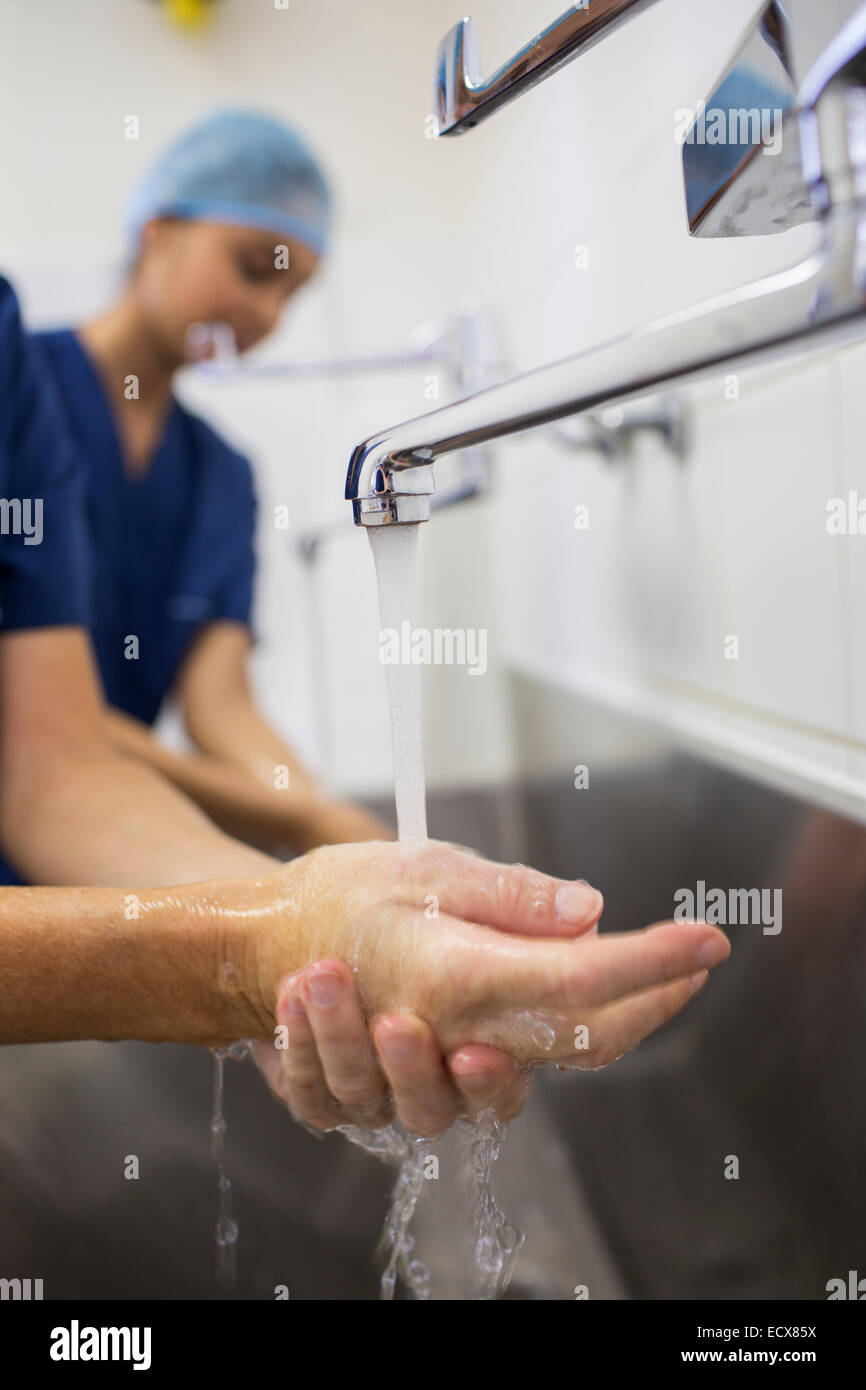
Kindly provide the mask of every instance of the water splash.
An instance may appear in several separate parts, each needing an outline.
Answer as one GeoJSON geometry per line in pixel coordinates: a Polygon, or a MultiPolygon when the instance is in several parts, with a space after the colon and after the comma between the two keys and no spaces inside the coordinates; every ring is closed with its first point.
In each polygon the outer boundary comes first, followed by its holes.
{"type": "Polygon", "coordinates": [[[471,1128],[468,1168],[475,1195],[473,1221],[475,1234],[473,1299],[484,1301],[494,1300],[507,1290],[521,1249],[525,1240],[524,1234],[508,1220],[495,1198],[491,1185],[492,1168],[500,1154],[505,1135],[505,1126],[498,1122],[493,1111],[489,1110],[480,1113],[471,1128]]]}
{"type": "Polygon", "coordinates": [[[430,1150],[430,1141],[408,1131],[397,1122],[372,1132],[353,1126],[340,1126],[339,1130],[346,1138],[387,1163],[396,1163],[398,1170],[377,1251],[383,1267],[380,1283],[380,1299],[387,1302],[394,1299],[398,1274],[414,1299],[427,1300],[430,1295],[430,1273],[422,1261],[414,1256],[415,1241],[409,1230],[426,1178],[425,1166],[430,1150]]]}
{"type": "Polygon", "coordinates": [[[529,1035],[534,1045],[543,1051],[550,1052],[556,1042],[556,1032],[553,1026],[542,1019],[527,1013],[522,1016],[528,1024],[529,1035]]]}
{"type": "Polygon", "coordinates": [[[227,1124],[224,1113],[224,1063],[227,1056],[242,1062],[250,1053],[253,1044],[247,1040],[231,1044],[228,1048],[211,1048],[214,1064],[211,1129],[211,1147],[212,1157],[217,1169],[218,1189],[218,1214],[215,1228],[216,1282],[224,1290],[235,1289],[237,1282],[237,1250],[238,1226],[232,1212],[231,1182],[226,1173],[224,1157],[227,1124]]]}

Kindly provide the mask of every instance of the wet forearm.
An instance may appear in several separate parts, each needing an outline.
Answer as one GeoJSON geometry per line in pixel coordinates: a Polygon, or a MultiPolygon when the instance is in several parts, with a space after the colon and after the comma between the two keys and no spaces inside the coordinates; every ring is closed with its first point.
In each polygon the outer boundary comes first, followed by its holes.
{"type": "Polygon", "coordinates": [[[0,889],[0,973],[5,984],[0,994],[0,1040],[1,1044],[82,1039],[168,1041],[213,1045],[246,1036],[254,1022],[243,996],[241,974],[227,967],[221,918],[225,899],[208,884],[174,891],[78,888],[0,889]]]}

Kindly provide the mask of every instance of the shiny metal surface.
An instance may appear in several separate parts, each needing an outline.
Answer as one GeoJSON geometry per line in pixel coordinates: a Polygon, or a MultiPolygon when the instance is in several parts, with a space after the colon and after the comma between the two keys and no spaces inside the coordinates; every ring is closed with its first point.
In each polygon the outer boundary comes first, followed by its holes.
{"type": "Polygon", "coordinates": [[[866,1051],[862,1044],[866,1012],[866,826],[682,751],[673,737],[602,705],[520,678],[515,683],[515,727],[527,773],[523,799],[526,860],[556,874],[583,875],[606,894],[602,931],[628,930],[671,915],[677,890],[700,881],[730,889],[759,885],[782,890],[782,929],[775,937],[748,923],[727,927],[733,954],[681,1016],[602,1072],[540,1075],[545,1104],[569,1156],[568,1164],[624,1288],[608,1294],[608,1271],[589,1246],[546,1272],[553,1296],[568,1297],[573,1284],[589,1281],[590,1296],[659,1299],[827,1299],[827,1281],[864,1268],[866,1237],[866,1051]],[[574,790],[572,749],[592,771],[590,789],[574,790]],[[728,1155],[739,1158],[739,1178],[724,1177],[728,1155]]]}
{"type": "Polygon", "coordinates": [[[405,346],[394,351],[346,357],[287,361],[245,361],[238,351],[230,327],[224,323],[192,324],[188,336],[188,344],[193,353],[203,354],[200,358],[193,356],[196,373],[206,378],[219,381],[324,376],[414,368],[429,363],[448,361],[451,342],[449,326],[442,324],[421,325],[412,335],[405,346]]]}
{"type": "MultiPolygon", "coordinates": [[[[238,351],[234,334],[227,322],[193,323],[187,331],[187,351],[197,376],[210,384],[228,385],[256,380],[294,380],[314,376],[350,375],[437,366],[443,370],[448,394],[454,396],[481,389],[504,374],[501,328],[496,316],[472,296],[463,296],[454,312],[443,319],[416,326],[403,349],[348,357],[286,361],[246,361],[238,351]]],[[[492,460],[487,446],[479,445],[463,451],[456,483],[436,500],[439,510],[485,494],[490,486],[492,460]]],[[[331,522],[302,532],[294,543],[303,561],[314,565],[323,544],[347,531],[343,522],[331,522]]],[[[625,430],[597,429],[598,442],[613,453],[615,439],[628,437],[625,430]]]]}
{"type": "Polygon", "coordinates": [[[797,112],[802,170],[818,220],[816,249],[791,268],[650,324],[637,331],[526,374],[364,440],[352,451],[345,490],[357,525],[413,523],[429,519],[429,499],[435,490],[432,462],[439,456],[646,394],[662,386],[691,380],[735,361],[748,362],[797,350],[813,341],[847,341],[864,333],[864,279],[862,222],[866,198],[866,2],[814,60],[800,85],[810,102],[797,112]]]}
{"type": "Polygon", "coordinates": [[[683,134],[683,173],[689,230],[696,236],[717,237],[772,234],[815,219],[820,213],[803,170],[800,112],[814,105],[827,85],[863,47],[866,37],[863,0],[831,0],[817,5],[813,0],[770,0],[761,9],[710,95],[700,103],[694,120],[683,134]]]}
{"type": "Polygon", "coordinates": [[[668,392],[629,408],[613,406],[597,413],[590,413],[568,423],[558,423],[549,427],[551,433],[563,447],[577,451],[598,450],[608,462],[615,462],[629,456],[635,437],[647,433],[656,435],[676,459],[683,461],[688,455],[692,434],[692,412],[688,402],[674,392],[668,392]]]}
{"type": "Polygon", "coordinates": [[[646,394],[663,385],[691,380],[734,361],[750,362],[788,352],[812,342],[858,338],[864,331],[861,268],[857,263],[857,217],[841,212],[825,218],[820,248],[795,266],[685,311],[663,318],[639,331],[542,368],[371,437],[358,445],[352,452],[345,490],[357,524],[386,524],[428,520],[429,499],[435,489],[432,460],[451,451],[542,426],[579,413],[646,394]]]}
{"type": "MultiPolygon", "coordinates": [[[[779,886],[784,894],[783,929],[774,937],[746,925],[731,927],[732,956],[682,1014],[612,1066],[590,1074],[538,1070],[531,1108],[512,1127],[492,1183],[504,1210],[528,1235],[508,1298],[572,1300],[575,1284],[586,1283],[592,1299],[826,1299],[826,1281],[855,1269],[866,1275],[866,1049],[862,1048],[866,967],[866,828],[686,753],[656,729],[640,731],[636,719],[525,679],[514,682],[514,726],[525,778],[513,787],[430,796],[431,834],[598,885],[606,896],[601,931],[631,930],[669,916],[682,885],[779,886]],[[591,789],[573,789],[574,747],[592,771],[591,789]],[[724,1178],[726,1156],[739,1157],[739,1179],[724,1178]]],[[[5,1275],[45,1279],[45,1298],[219,1298],[212,1258],[217,1185],[209,1151],[211,1059],[202,1049],[138,1044],[79,1043],[0,1048],[0,1241],[5,1275]],[[138,1181],[122,1176],[129,1153],[141,1159],[138,1181]]],[[[291,1299],[376,1299],[375,1248],[391,1174],[337,1135],[320,1142],[293,1123],[249,1063],[226,1063],[227,1164],[239,1227],[237,1297],[273,1300],[275,1284],[288,1284],[291,1299]]],[[[432,1265],[435,1298],[466,1296],[470,1228],[453,1137],[436,1143],[442,1179],[428,1185],[416,1219],[419,1254],[432,1265]]]]}
{"type": "Polygon", "coordinates": [[[319,1140],[306,1133],[270,1095],[251,1063],[226,1062],[227,1167],[239,1229],[237,1290],[223,1295],[215,1280],[214,1233],[218,1201],[215,1169],[210,1156],[210,1110],[213,1062],[206,1050],[168,1045],[91,1042],[0,1048],[0,1182],[5,1197],[0,1205],[1,1275],[43,1278],[45,1299],[216,1299],[229,1296],[274,1301],[276,1285],[287,1284],[291,1298],[375,1299],[379,1286],[372,1256],[387,1201],[389,1174],[378,1163],[349,1149],[338,1135],[319,1140]],[[131,1181],[123,1176],[128,1155],[138,1156],[140,1177],[131,1181]]]}
{"type": "Polygon", "coordinates": [[[471,17],[464,18],[453,27],[442,41],[437,54],[434,84],[434,107],[439,135],[459,134],[475,126],[586,51],[624,22],[647,9],[656,0],[582,0],[535,37],[487,79],[483,79],[476,25],[471,17]]]}

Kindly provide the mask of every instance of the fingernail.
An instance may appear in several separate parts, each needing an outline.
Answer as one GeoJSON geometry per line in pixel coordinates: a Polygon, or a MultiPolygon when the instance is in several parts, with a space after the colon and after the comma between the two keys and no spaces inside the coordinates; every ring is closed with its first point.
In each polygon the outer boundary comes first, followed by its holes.
{"type": "Polygon", "coordinates": [[[729,940],[721,936],[717,936],[701,944],[697,954],[697,960],[702,966],[712,967],[720,963],[728,957],[730,950],[729,940]]]}
{"type": "Polygon", "coordinates": [[[404,1032],[389,1032],[376,1041],[387,1060],[396,1063],[410,1062],[418,1053],[418,1039],[415,1034],[404,1032]]]}
{"type": "Polygon", "coordinates": [[[602,895],[588,884],[572,883],[562,885],[557,889],[554,902],[556,914],[564,921],[575,923],[583,921],[600,911],[603,902],[602,895]]]}
{"type": "Polygon", "coordinates": [[[692,976],[690,982],[690,996],[694,996],[706,983],[709,977],[707,971],[701,971],[692,976]]]}
{"type": "Polygon", "coordinates": [[[314,1003],[320,1007],[329,1008],[336,1006],[340,1001],[342,994],[342,980],[332,971],[310,972],[306,977],[309,993],[314,1003]]]}
{"type": "Polygon", "coordinates": [[[303,1001],[298,991],[293,991],[288,997],[288,1010],[291,1015],[298,1017],[305,1016],[306,1012],[303,1001]]]}
{"type": "Polygon", "coordinates": [[[457,1075],[456,1079],[461,1087],[465,1086],[478,1091],[489,1088],[491,1083],[488,1074],[483,1072],[462,1073],[457,1075]]]}

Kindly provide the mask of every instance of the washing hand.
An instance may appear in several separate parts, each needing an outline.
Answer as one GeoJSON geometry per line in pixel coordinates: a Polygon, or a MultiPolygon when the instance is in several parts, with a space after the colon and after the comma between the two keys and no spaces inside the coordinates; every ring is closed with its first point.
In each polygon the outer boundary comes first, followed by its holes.
{"type": "MultiPolygon", "coordinates": [[[[306,1015],[294,1014],[299,1053],[293,1084],[313,1115],[321,1104],[321,1067],[313,1062],[310,1020],[317,1008],[311,987],[317,974],[340,973],[319,965],[298,980],[298,968],[334,957],[354,967],[360,999],[400,1114],[414,1129],[442,1128],[454,1116],[455,1096],[446,1101],[449,1077],[430,1046],[429,1029],[457,1077],[479,1059],[478,1045],[500,1048],[521,1065],[558,1061],[589,1068],[607,1065],[675,1014],[706,979],[706,969],[729,955],[727,938],[711,926],[669,922],[644,931],[600,937],[588,932],[601,906],[594,891],[521,868],[492,864],[437,842],[416,846],[374,842],[318,850],[253,886],[263,907],[228,933],[222,949],[244,960],[243,1020],[237,1019],[243,1035],[273,1038],[280,984],[293,977],[280,1008],[291,1046],[288,1000],[300,988],[306,1015]],[[413,1030],[419,1051],[413,1066],[427,1076],[424,1116],[406,1088],[407,1064],[387,1060],[387,1040],[406,1029],[394,1014],[408,1014],[423,1026],[413,1030]],[[583,925],[583,939],[569,940],[583,925]]],[[[380,1093],[356,1089],[345,1058],[361,1040],[349,996],[332,1016],[329,1092],[350,1105],[384,1105],[380,1093]],[[345,1045],[342,1029],[355,1041],[345,1045]]],[[[516,1077],[499,1072],[499,1090],[514,1089],[516,1077]]]]}
{"type": "MultiPolygon", "coordinates": [[[[350,969],[341,960],[319,961],[288,980],[277,1000],[277,1022],[285,1031],[286,1048],[278,1050],[266,1043],[256,1043],[256,1060],[273,1091],[308,1128],[322,1131],[349,1124],[366,1129],[379,1128],[397,1119],[407,1128],[425,1136],[446,1130],[460,1115],[492,1110],[499,1122],[506,1123],[521,1113],[531,1089],[532,1071],[498,1049],[482,1044],[470,1044],[444,1058],[431,1027],[413,1014],[384,1015],[375,1020],[371,1036],[350,969]]],[[[584,911],[573,910],[572,937],[596,929],[603,905],[601,895],[588,885],[578,884],[575,888],[585,887],[584,911]]]]}
{"type": "Polygon", "coordinates": [[[342,960],[322,960],[293,977],[279,993],[276,1018],[285,1031],[286,1048],[278,1050],[267,1042],[256,1043],[255,1059],[275,1094],[310,1128],[323,1131],[343,1124],[375,1130],[397,1119],[407,1128],[426,1136],[445,1131],[459,1116],[492,1108],[502,1123],[520,1114],[531,1087],[531,1072],[500,1051],[482,1044],[462,1047],[445,1059],[431,1027],[413,1014],[381,1015],[369,1029],[350,970],[342,960]]]}

